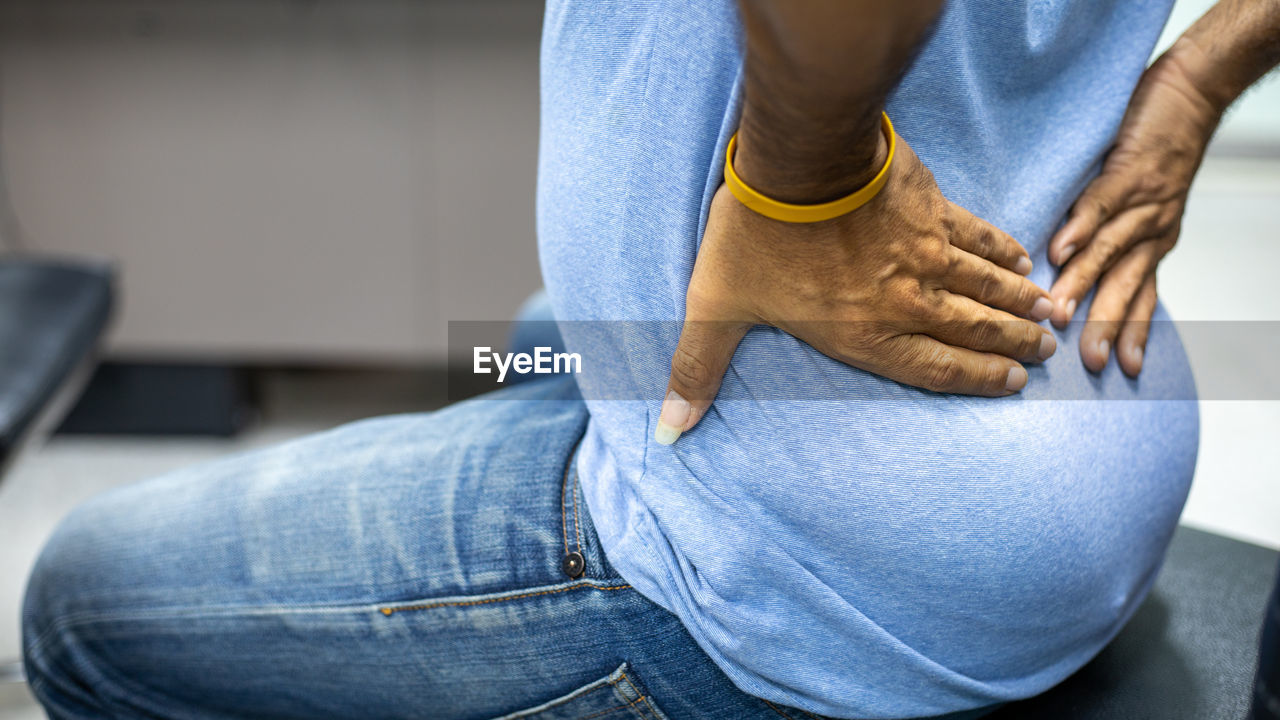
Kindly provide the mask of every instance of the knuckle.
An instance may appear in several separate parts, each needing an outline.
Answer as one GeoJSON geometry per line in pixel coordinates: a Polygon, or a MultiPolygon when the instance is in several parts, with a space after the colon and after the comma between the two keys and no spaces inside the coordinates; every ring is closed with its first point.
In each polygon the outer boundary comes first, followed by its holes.
{"type": "Polygon", "coordinates": [[[1139,292],[1143,279],[1139,273],[1134,272],[1124,274],[1118,289],[1124,299],[1129,300],[1136,296],[1139,292]]]}
{"type": "Polygon", "coordinates": [[[1182,208],[1172,204],[1161,207],[1157,213],[1155,225],[1161,228],[1174,228],[1180,225],[1182,214],[1182,208]]]}
{"type": "Polygon", "coordinates": [[[1005,257],[1009,255],[1007,244],[1004,242],[1003,233],[998,229],[991,226],[984,226],[979,232],[984,251],[983,255],[987,257],[1005,257]]]}
{"type": "Polygon", "coordinates": [[[949,391],[957,387],[963,376],[963,369],[958,359],[952,353],[945,351],[940,351],[931,358],[926,372],[926,376],[929,389],[942,392],[949,391]]]}
{"type": "Polygon", "coordinates": [[[978,243],[980,254],[986,257],[995,257],[1006,254],[1002,252],[1001,244],[997,242],[994,234],[988,231],[980,232],[978,243]]]}
{"type": "Polygon", "coordinates": [[[937,215],[938,224],[949,241],[956,236],[958,230],[956,206],[949,202],[942,205],[941,211],[937,215]]]}
{"type": "Polygon", "coordinates": [[[937,310],[937,302],[934,294],[922,285],[916,285],[911,288],[905,288],[898,291],[897,303],[907,320],[917,327],[929,323],[935,315],[937,310]]]}
{"type": "Polygon", "coordinates": [[[1001,278],[993,268],[987,267],[981,270],[977,280],[978,284],[977,286],[980,299],[986,300],[999,298],[1003,289],[1003,284],[1001,278]]]}
{"type": "Polygon", "coordinates": [[[974,228],[970,231],[972,236],[970,243],[974,249],[972,253],[984,257],[990,257],[994,249],[990,233],[979,227],[974,228]]]}
{"type": "Polygon", "coordinates": [[[1096,218],[1104,218],[1110,216],[1113,205],[1109,199],[1099,193],[1095,192],[1090,194],[1085,204],[1086,210],[1096,218]]]}
{"type": "Polygon", "coordinates": [[[1003,333],[999,323],[990,319],[986,319],[976,323],[971,330],[971,335],[975,349],[982,349],[998,347],[1003,339],[1003,333]]]}
{"type": "Polygon", "coordinates": [[[1041,292],[1034,284],[1027,281],[1021,281],[1015,294],[1016,309],[1023,312],[1030,312],[1037,301],[1042,297],[1041,292]]]}
{"type": "Polygon", "coordinates": [[[1132,190],[1135,196],[1142,198],[1158,197],[1166,192],[1168,176],[1164,173],[1157,170],[1153,172],[1139,173],[1133,181],[1132,190]]]}
{"type": "Polygon", "coordinates": [[[1078,299],[1090,288],[1094,286],[1100,273],[1093,256],[1082,258],[1080,262],[1067,268],[1060,279],[1071,292],[1071,296],[1078,299]]]}
{"type": "Polygon", "coordinates": [[[1041,339],[1043,332],[1038,325],[1025,322],[1019,322],[1016,332],[1017,336],[1017,349],[1018,357],[1026,358],[1038,356],[1040,349],[1041,339]]]}
{"type": "Polygon", "coordinates": [[[683,344],[680,344],[673,355],[671,371],[673,380],[683,387],[692,389],[709,387],[717,380],[713,369],[695,353],[683,344]]]}
{"type": "Polygon", "coordinates": [[[940,265],[941,271],[947,276],[953,276],[962,271],[964,267],[964,252],[953,250],[945,255],[942,259],[940,265]]]}
{"type": "Polygon", "coordinates": [[[1110,232],[1106,232],[1098,234],[1098,262],[1101,267],[1108,266],[1128,252],[1135,246],[1141,229],[1123,228],[1118,227],[1110,232]]]}
{"type": "Polygon", "coordinates": [[[1104,230],[1096,235],[1090,245],[1091,252],[1087,255],[1091,265],[1099,265],[1104,263],[1118,252],[1121,246],[1121,242],[1116,232],[1108,232],[1104,230]]]}

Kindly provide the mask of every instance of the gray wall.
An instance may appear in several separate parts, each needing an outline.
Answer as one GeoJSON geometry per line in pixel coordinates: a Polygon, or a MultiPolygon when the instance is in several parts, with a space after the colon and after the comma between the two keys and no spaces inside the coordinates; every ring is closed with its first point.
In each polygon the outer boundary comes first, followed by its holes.
{"type": "MultiPolygon", "coordinates": [[[[542,3],[527,0],[0,0],[0,161],[22,240],[31,250],[99,254],[118,259],[123,273],[123,307],[110,346],[117,356],[168,356],[260,361],[425,362],[443,358],[449,320],[505,320],[538,282],[533,217],[537,129],[537,59],[542,3]]],[[[1220,134],[1214,154],[1280,159],[1280,83],[1273,78],[1233,110],[1220,134]]],[[[1179,0],[1163,46],[1209,6],[1209,0],[1179,0]]]]}
{"type": "Polygon", "coordinates": [[[533,0],[385,0],[289,2],[278,0],[25,0],[0,2],[0,158],[23,245],[34,251],[86,253],[118,259],[123,276],[123,305],[110,345],[113,354],[265,361],[423,362],[443,357],[448,319],[505,319],[539,283],[533,216],[537,129],[537,58],[542,6],[533,0]]]}

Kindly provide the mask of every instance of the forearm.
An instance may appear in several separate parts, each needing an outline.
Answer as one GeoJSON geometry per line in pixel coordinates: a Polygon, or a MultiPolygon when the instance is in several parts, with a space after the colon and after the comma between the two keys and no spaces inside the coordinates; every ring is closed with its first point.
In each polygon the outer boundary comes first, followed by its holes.
{"type": "Polygon", "coordinates": [[[1221,0],[1187,30],[1166,55],[1177,63],[1195,87],[1214,108],[1220,114],[1251,85],[1280,63],[1280,0],[1221,0]]]}
{"type": "Polygon", "coordinates": [[[886,152],[878,119],[886,98],[902,75],[943,4],[942,0],[902,0],[887,3],[879,0],[739,0],[746,36],[746,64],[744,102],[735,168],[747,183],[778,200],[799,203],[825,202],[856,190],[877,172],[886,152]]]}

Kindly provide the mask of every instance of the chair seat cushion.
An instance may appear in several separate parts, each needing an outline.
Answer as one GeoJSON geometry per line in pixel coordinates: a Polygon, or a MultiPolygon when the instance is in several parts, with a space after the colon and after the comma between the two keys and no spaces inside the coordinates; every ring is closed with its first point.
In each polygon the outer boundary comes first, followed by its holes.
{"type": "Polygon", "coordinates": [[[1130,720],[1146,718],[1165,720],[1238,720],[1248,713],[1259,646],[1259,637],[1268,599],[1277,575],[1277,551],[1182,526],[1177,531],[1154,589],[1124,630],[1094,660],[1059,685],[1040,696],[1005,707],[986,717],[996,720],[1130,720]]]}
{"type": "Polygon", "coordinates": [[[44,408],[75,369],[93,350],[107,323],[112,302],[112,273],[107,265],[25,258],[0,258],[0,468],[4,464],[44,408]]]}

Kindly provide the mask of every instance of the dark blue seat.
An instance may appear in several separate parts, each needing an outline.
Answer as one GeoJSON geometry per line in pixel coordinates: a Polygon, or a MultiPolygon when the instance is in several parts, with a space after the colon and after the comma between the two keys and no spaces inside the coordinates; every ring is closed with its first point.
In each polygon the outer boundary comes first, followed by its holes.
{"type": "MultiPolygon", "coordinates": [[[[996,720],[1241,720],[1249,716],[1259,649],[1259,637],[1276,577],[1278,552],[1187,527],[1179,527],[1154,590],[1120,634],[1094,660],[1058,686],[1037,697],[1007,706],[987,717],[996,720]]],[[[1278,642],[1274,630],[1268,643],[1278,642]]],[[[1276,716],[1258,714],[1256,720],[1276,716]]]]}
{"type": "MultiPolygon", "coordinates": [[[[108,323],[113,302],[113,272],[106,264],[0,255],[0,481],[24,440],[42,425],[51,426],[60,411],[65,411],[79,388],[74,386],[87,381],[94,351],[108,323]]],[[[0,683],[22,680],[22,668],[18,661],[0,662],[0,683]]]]}
{"type": "Polygon", "coordinates": [[[112,271],[108,265],[58,260],[0,256],[0,470],[11,460],[22,440],[30,433],[77,370],[88,363],[107,324],[113,301],[112,271]]]}

